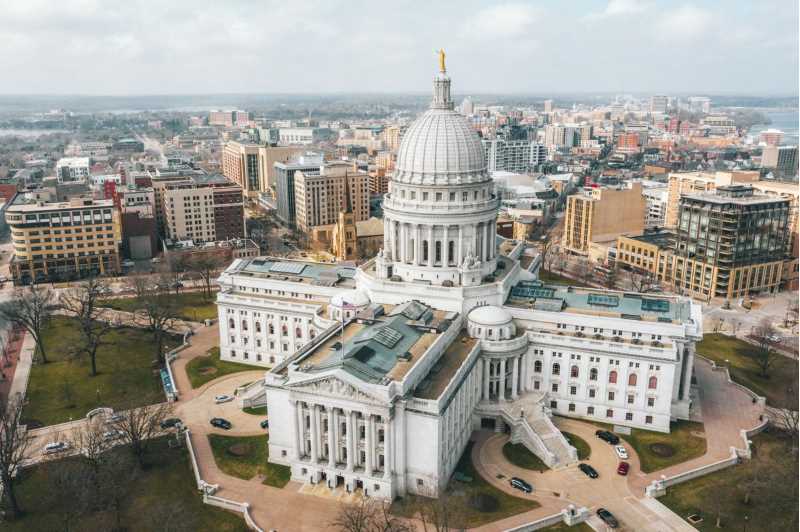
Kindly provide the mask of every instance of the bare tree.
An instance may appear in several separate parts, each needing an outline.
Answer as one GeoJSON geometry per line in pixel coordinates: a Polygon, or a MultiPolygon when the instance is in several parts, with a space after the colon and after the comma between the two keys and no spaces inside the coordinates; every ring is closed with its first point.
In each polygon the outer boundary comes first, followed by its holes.
{"type": "Polygon", "coordinates": [[[189,260],[187,255],[180,253],[170,254],[165,270],[161,276],[168,280],[167,290],[174,290],[176,296],[178,295],[182,284],[183,277],[190,268],[189,260]]]}
{"type": "Polygon", "coordinates": [[[91,376],[97,376],[97,352],[105,343],[104,338],[113,328],[113,323],[101,319],[105,309],[99,306],[99,300],[107,291],[105,284],[96,278],[89,278],[78,286],[61,295],[61,305],[68,313],[76,318],[81,335],[81,343],[74,347],[73,355],[77,357],[88,357],[91,364],[91,376]]]}
{"type": "Polygon", "coordinates": [[[646,271],[640,272],[631,272],[629,276],[629,281],[632,289],[637,292],[646,292],[655,284],[655,277],[652,272],[646,271]]]}
{"type": "Polygon", "coordinates": [[[204,284],[204,294],[208,299],[212,296],[211,282],[217,270],[222,264],[220,258],[212,253],[200,253],[190,261],[190,266],[191,270],[200,276],[204,284]]]}
{"type": "Polygon", "coordinates": [[[541,240],[539,246],[539,251],[541,259],[542,268],[546,271],[550,271],[557,246],[557,240],[546,236],[545,239],[541,240]]]}
{"type": "Polygon", "coordinates": [[[58,515],[60,519],[60,530],[67,532],[73,529],[76,521],[91,511],[92,499],[92,493],[95,489],[91,480],[92,474],[91,470],[87,463],[77,458],[70,458],[52,457],[41,464],[47,479],[48,486],[45,504],[48,511],[58,515]]]}
{"type": "Polygon", "coordinates": [[[16,494],[15,476],[22,464],[31,440],[21,422],[23,407],[23,400],[19,397],[10,397],[4,409],[0,407],[0,481],[3,496],[12,519],[17,518],[22,512],[16,494]]]}
{"type": "Polygon", "coordinates": [[[761,376],[768,377],[769,371],[774,362],[779,355],[772,345],[772,340],[775,335],[775,330],[769,317],[765,317],[753,328],[752,337],[757,342],[756,358],[756,362],[759,367],[761,376]]]}
{"type": "Polygon", "coordinates": [[[463,516],[466,509],[464,502],[464,497],[454,497],[442,492],[438,498],[417,497],[415,500],[419,516],[422,521],[425,532],[430,528],[435,532],[446,532],[466,529],[466,523],[463,516]]]}
{"type": "Polygon", "coordinates": [[[121,418],[111,424],[112,429],[118,431],[122,440],[129,445],[130,449],[140,468],[144,468],[144,461],[147,450],[153,438],[159,435],[162,430],[160,424],[173,413],[172,403],[161,403],[159,404],[149,405],[127,411],[121,418]]]}
{"type": "Polygon", "coordinates": [[[117,451],[111,451],[104,454],[96,473],[96,482],[99,489],[97,496],[97,503],[102,508],[112,510],[114,519],[114,530],[123,530],[122,515],[123,506],[129,496],[133,483],[139,472],[133,458],[130,454],[117,451]]]}
{"type": "Polygon", "coordinates": [[[163,349],[165,337],[176,324],[177,305],[175,299],[163,294],[157,285],[153,284],[151,280],[145,276],[135,276],[130,279],[129,283],[135,294],[137,311],[147,322],[147,328],[153,336],[156,359],[164,363],[164,354],[163,349]]]}
{"type": "Polygon", "coordinates": [[[605,287],[611,290],[616,289],[618,282],[618,270],[615,266],[608,269],[608,272],[605,278],[605,287]]]}
{"type": "Polygon", "coordinates": [[[342,532],[411,532],[411,528],[404,522],[390,514],[388,510],[388,504],[378,500],[364,497],[357,504],[343,504],[335,519],[330,525],[342,532]]]}
{"type": "Polygon", "coordinates": [[[57,308],[54,295],[51,289],[37,285],[32,285],[27,288],[15,291],[11,300],[0,306],[0,315],[6,320],[23,328],[32,336],[36,343],[38,355],[43,363],[48,363],[43,335],[43,331],[51,316],[57,308]]]}

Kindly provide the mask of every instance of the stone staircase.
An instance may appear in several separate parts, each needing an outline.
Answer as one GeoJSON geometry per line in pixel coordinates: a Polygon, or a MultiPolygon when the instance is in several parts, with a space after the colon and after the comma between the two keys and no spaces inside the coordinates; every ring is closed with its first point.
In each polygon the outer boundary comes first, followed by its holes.
{"type": "Polygon", "coordinates": [[[267,404],[266,391],[266,386],[263,378],[255,381],[236,389],[235,394],[239,402],[241,408],[265,406],[267,404]]]}

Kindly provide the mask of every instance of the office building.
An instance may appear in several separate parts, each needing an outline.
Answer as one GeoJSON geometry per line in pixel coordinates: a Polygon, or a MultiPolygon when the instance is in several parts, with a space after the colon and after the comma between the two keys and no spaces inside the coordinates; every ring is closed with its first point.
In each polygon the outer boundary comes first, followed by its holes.
{"type": "Polygon", "coordinates": [[[669,98],[664,95],[655,95],[650,97],[650,113],[658,113],[665,114],[668,108],[669,98]]]}
{"type": "Polygon", "coordinates": [[[190,179],[166,182],[162,190],[163,228],[163,237],[173,241],[191,240],[195,242],[211,242],[245,237],[244,216],[244,201],[241,187],[218,175],[194,176],[190,179]]]}
{"type": "Polygon", "coordinates": [[[615,262],[617,266],[637,272],[650,274],[653,280],[669,284],[672,280],[672,271],[675,242],[675,234],[669,231],[661,230],[645,230],[644,234],[632,236],[621,235],[617,238],[615,262]]]}
{"type": "Polygon", "coordinates": [[[112,200],[95,200],[84,198],[75,198],[66,202],[45,203],[38,201],[28,201],[24,195],[18,195],[13,203],[6,209],[5,218],[10,228],[15,252],[10,263],[10,269],[15,285],[26,285],[35,282],[53,282],[77,279],[91,275],[101,275],[116,274],[120,273],[119,247],[121,232],[119,216],[112,200]]]}
{"type": "Polygon", "coordinates": [[[758,140],[759,144],[767,146],[777,146],[781,145],[783,141],[784,135],[783,131],[771,128],[761,132],[758,140]]]}
{"type": "Polygon", "coordinates": [[[224,111],[215,110],[209,113],[208,125],[212,126],[235,127],[246,127],[249,123],[250,117],[248,112],[240,110],[224,111]]]}
{"type": "Polygon", "coordinates": [[[665,227],[673,228],[677,225],[680,197],[685,194],[695,194],[714,191],[716,187],[730,185],[736,183],[752,183],[759,180],[759,171],[735,171],[731,172],[675,172],[669,174],[667,209],[665,220],[665,227]]]}
{"type": "Polygon", "coordinates": [[[711,107],[711,102],[710,98],[706,97],[696,96],[692,96],[687,99],[688,107],[689,111],[699,113],[703,113],[707,114],[710,113],[711,107]]]}
{"type": "Polygon", "coordinates": [[[307,152],[302,155],[297,157],[289,162],[284,163],[278,162],[274,163],[275,177],[276,181],[277,215],[283,222],[293,227],[296,225],[295,191],[294,178],[296,171],[307,171],[311,172],[320,168],[324,163],[322,153],[307,152]]]}
{"type": "Polygon", "coordinates": [[[564,221],[564,232],[562,238],[563,247],[567,252],[586,256],[589,255],[592,243],[615,242],[618,236],[623,233],[636,235],[643,233],[647,205],[642,193],[641,183],[636,182],[629,187],[609,188],[585,188],[581,193],[568,196],[564,221]]]}
{"type": "Polygon", "coordinates": [[[780,287],[783,264],[788,247],[789,199],[755,194],[752,186],[742,185],[718,186],[714,192],[681,196],[676,237],[673,285],[675,290],[702,299],[709,300],[714,297],[733,299],[746,296],[754,292],[775,292],[780,287]]]}
{"type": "Polygon", "coordinates": [[[278,131],[278,137],[280,145],[308,145],[317,144],[323,141],[330,140],[334,137],[332,131],[328,129],[309,127],[292,127],[290,128],[280,128],[278,131]]]}
{"type": "Polygon", "coordinates": [[[762,152],[761,167],[777,170],[786,176],[798,176],[798,146],[777,146],[771,145],[765,147],[762,152]]]}
{"type": "Polygon", "coordinates": [[[544,109],[544,113],[551,113],[553,110],[553,100],[551,99],[547,99],[549,100],[544,100],[543,105],[544,109]]]}
{"type": "Polygon", "coordinates": [[[546,161],[547,154],[545,146],[528,140],[507,140],[496,138],[482,140],[489,171],[505,171],[519,173],[535,171],[539,165],[546,161]]]}
{"type": "Polygon", "coordinates": [[[59,159],[56,165],[56,177],[59,182],[80,181],[87,179],[90,175],[91,161],[89,157],[64,157],[59,159]]]}

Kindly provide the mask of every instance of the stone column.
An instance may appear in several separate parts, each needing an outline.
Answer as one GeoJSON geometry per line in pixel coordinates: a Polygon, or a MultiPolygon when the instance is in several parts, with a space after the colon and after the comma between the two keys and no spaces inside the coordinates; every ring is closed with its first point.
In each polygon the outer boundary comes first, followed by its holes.
{"type": "Polygon", "coordinates": [[[317,423],[319,415],[319,405],[314,404],[311,408],[310,416],[311,436],[311,461],[315,466],[318,462],[319,454],[319,428],[317,423]]]}
{"type": "Polygon", "coordinates": [[[415,234],[414,257],[415,258],[414,263],[416,265],[420,265],[422,262],[422,233],[420,225],[415,225],[415,234]]]}
{"type": "Polygon", "coordinates": [[[506,397],[505,394],[506,368],[507,360],[505,357],[500,360],[500,371],[499,400],[505,400],[506,397]]]}
{"type": "Polygon", "coordinates": [[[293,410],[292,427],[294,432],[295,446],[295,456],[298,461],[302,455],[302,449],[301,445],[303,440],[302,435],[302,427],[300,423],[298,412],[300,405],[299,401],[293,400],[291,402],[293,410]]]}
{"type": "Polygon", "coordinates": [[[352,471],[354,462],[354,452],[352,443],[353,441],[353,434],[352,411],[346,410],[345,409],[346,432],[346,437],[347,461],[346,463],[347,471],[352,471]]]}
{"type": "Polygon", "coordinates": [[[458,225],[458,240],[456,244],[457,264],[460,267],[463,262],[463,225],[458,225]]]}
{"type": "Polygon", "coordinates": [[[373,435],[374,421],[372,414],[368,413],[365,419],[365,473],[368,477],[372,475],[373,465],[372,457],[374,449],[374,439],[373,435]]]}
{"type": "Polygon", "coordinates": [[[398,222],[392,219],[390,229],[391,227],[391,234],[392,260],[396,262],[399,258],[399,253],[398,230],[398,222]]]}
{"type": "Polygon", "coordinates": [[[383,247],[385,256],[391,258],[391,253],[390,249],[391,245],[390,228],[390,222],[388,218],[384,217],[384,243],[383,247]]]}
{"type": "Polygon", "coordinates": [[[435,253],[434,230],[434,226],[429,224],[428,229],[428,239],[429,243],[428,246],[429,250],[428,261],[428,266],[432,267],[434,265],[435,253]]]}
{"type": "Polygon", "coordinates": [[[387,416],[384,426],[384,480],[391,480],[392,446],[391,444],[392,440],[391,421],[387,416]]]}
{"type": "Polygon", "coordinates": [[[528,374],[527,353],[528,352],[524,352],[520,357],[521,370],[520,371],[521,378],[520,389],[520,393],[523,393],[527,391],[528,374]]]}
{"type": "MultiPolygon", "coordinates": [[[[691,384],[691,380],[693,372],[693,367],[695,355],[695,345],[692,343],[688,349],[687,360],[685,367],[685,374],[681,375],[683,381],[683,395],[679,398],[683,400],[688,400],[690,396],[691,384]]],[[[644,385],[649,387],[649,382],[644,385]]]]}
{"type": "Polygon", "coordinates": [[[491,359],[483,359],[483,379],[482,388],[483,390],[482,399],[488,401],[490,397],[489,385],[490,381],[491,359]]]}
{"type": "Polygon", "coordinates": [[[336,449],[335,440],[334,433],[335,435],[334,416],[334,408],[329,408],[327,413],[328,435],[328,461],[329,467],[334,468],[336,461],[336,449]]]}
{"type": "Polygon", "coordinates": [[[516,399],[518,395],[519,373],[519,356],[513,357],[512,376],[512,383],[511,398],[516,399]]]}
{"type": "Polygon", "coordinates": [[[450,261],[449,252],[449,230],[448,232],[449,226],[444,224],[443,229],[443,248],[442,252],[443,266],[448,266],[450,261]]]}

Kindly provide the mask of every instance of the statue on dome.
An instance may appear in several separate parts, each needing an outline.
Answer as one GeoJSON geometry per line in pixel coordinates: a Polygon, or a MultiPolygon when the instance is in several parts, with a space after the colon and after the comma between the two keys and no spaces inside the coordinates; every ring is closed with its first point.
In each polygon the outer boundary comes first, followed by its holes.
{"type": "Polygon", "coordinates": [[[446,55],[443,49],[438,50],[440,72],[443,73],[447,72],[446,71],[445,62],[446,55]]]}

